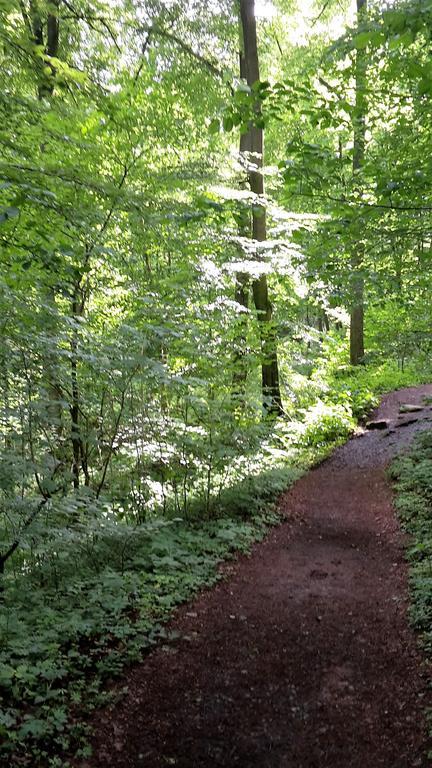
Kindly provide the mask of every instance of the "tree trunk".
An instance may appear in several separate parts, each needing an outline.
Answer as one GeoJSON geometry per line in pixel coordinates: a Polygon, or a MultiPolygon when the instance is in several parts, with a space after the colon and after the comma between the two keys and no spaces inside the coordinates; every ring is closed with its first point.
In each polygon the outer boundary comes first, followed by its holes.
{"type": "Polygon", "coordinates": [[[249,276],[244,273],[236,273],[235,280],[235,300],[245,311],[240,311],[238,319],[237,336],[235,340],[236,346],[234,354],[233,391],[233,397],[239,406],[244,405],[248,368],[246,356],[247,333],[248,317],[247,312],[249,305],[249,276]]]}
{"type": "MultiPolygon", "coordinates": [[[[350,361],[352,365],[358,365],[363,361],[364,355],[364,279],[361,272],[364,260],[364,244],[358,240],[351,258],[352,278],[351,295],[350,342],[350,361]]],[[[357,49],[356,53],[355,76],[355,108],[353,120],[353,175],[355,184],[363,165],[365,153],[366,115],[367,109],[366,97],[365,93],[367,69],[367,50],[357,49]]],[[[360,24],[366,17],[367,11],[367,0],[357,0],[357,20],[360,24]]],[[[358,227],[360,237],[360,227],[358,227]]]]}
{"type": "MultiPolygon", "coordinates": [[[[75,489],[79,489],[80,481],[81,449],[80,426],[79,420],[80,412],[80,397],[78,379],[78,330],[75,324],[72,330],[72,335],[70,343],[71,349],[71,389],[72,399],[70,407],[71,423],[71,432],[72,454],[73,455],[72,466],[73,484],[75,489]]],[[[80,307],[79,284],[75,289],[72,304],[72,316],[76,323],[81,314],[80,307]]]]}
{"type": "MultiPolygon", "coordinates": [[[[233,395],[238,404],[242,406],[244,399],[248,369],[245,357],[247,338],[247,312],[241,312],[239,316],[238,333],[236,340],[236,350],[234,354],[233,395]]],[[[250,280],[246,273],[238,272],[235,276],[235,301],[247,311],[249,307],[250,280]]],[[[250,210],[240,201],[237,215],[238,233],[241,238],[251,238],[251,219],[250,210]]],[[[241,133],[240,140],[240,158],[245,158],[250,151],[250,133],[241,133]]],[[[240,78],[247,80],[246,63],[241,44],[240,46],[239,58],[240,68],[240,78]]],[[[244,257],[243,250],[239,246],[239,258],[244,257]]],[[[241,188],[245,188],[247,181],[241,183],[241,188]]]]}
{"type": "MultiPolygon", "coordinates": [[[[46,19],[46,31],[44,28],[44,23],[41,10],[37,0],[30,0],[30,13],[28,17],[23,9],[24,20],[30,28],[30,33],[36,45],[43,48],[46,55],[54,58],[58,57],[59,43],[59,17],[58,12],[59,0],[51,0],[49,7],[50,9],[46,19]]],[[[54,87],[54,78],[56,70],[53,64],[38,60],[37,63],[38,87],[38,95],[39,99],[48,98],[53,95],[54,87]]]]}
{"type": "Polygon", "coordinates": [[[79,321],[84,316],[86,293],[85,289],[82,285],[82,276],[80,276],[74,286],[71,307],[71,316],[74,322],[71,334],[70,344],[71,354],[70,366],[71,386],[71,401],[70,406],[71,428],[72,460],[72,471],[73,485],[76,490],[80,487],[80,474],[83,470],[86,486],[90,486],[90,479],[87,460],[87,450],[84,443],[81,425],[81,397],[79,383],[79,372],[78,368],[79,358],[79,321]]]}
{"type": "MultiPolygon", "coordinates": [[[[269,300],[267,278],[265,274],[252,282],[253,297],[260,328],[262,363],[262,392],[264,409],[268,415],[277,416],[283,413],[279,382],[276,330],[272,318],[272,306],[269,300]]],[[[263,129],[255,119],[240,142],[240,149],[251,154],[247,157],[248,173],[248,180],[251,190],[257,198],[252,207],[252,237],[258,242],[264,242],[266,238],[266,211],[263,203],[264,189],[263,165],[264,133],[263,129]]],[[[260,79],[254,0],[240,0],[240,15],[242,34],[242,52],[240,58],[240,75],[245,77],[250,88],[260,79]]],[[[260,107],[258,99],[255,110],[258,119],[260,115],[260,107]]]]}
{"type": "MultiPolygon", "coordinates": [[[[20,5],[22,16],[31,42],[43,50],[48,56],[57,58],[59,49],[59,21],[58,14],[59,0],[52,0],[45,24],[43,12],[37,0],[30,0],[28,10],[23,1],[20,5]]],[[[61,402],[63,398],[62,386],[56,373],[56,355],[48,351],[44,363],[44,378],[46,383],[47,397],[47,406],[46,411],[48,426],[54,427],[58,439],[60,440],[63,428],[62,422],[63,418],[61,402]]],[[[39,100],[52,97],[54,89],[54,79],[55,69],[51,64],[48,68],[44,61],[38,58],[35,62],[37,83],[36,87],[39,100]],[[50,75],[46,71],[50,69],[50,75]]],[[[54,317],[56,305],[56,296],[54,286],[49,286],[46,290],[46,301],[52,308],[54,317]]],[[[44,150],[43,143],[40,148],[43,154],[44,150]]],[[[55,455],[56,460],[60,458],[55,455]]]]}

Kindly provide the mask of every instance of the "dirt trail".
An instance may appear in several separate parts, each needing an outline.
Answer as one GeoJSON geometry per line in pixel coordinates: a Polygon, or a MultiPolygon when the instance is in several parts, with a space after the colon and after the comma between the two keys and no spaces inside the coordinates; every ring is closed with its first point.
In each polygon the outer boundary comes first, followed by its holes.
{"type": "MultiPolygon", "coordinates": [[[[229,579],[180,610],[171,626],[182,634],[177,641],[154,651],[143,664],[131,670],[125,681],[130,691],[121,703],[98,714],[93,757],[85,766],[109,768],[217,768],[412,768],[429,765],[424,755],[428,747],[423,711],[431,696],[425,692],[428,680],[413,634],[407,624],[407,573],[404,561],[404,539],[395,520],[385,468],[389,460],[410,442],[413,433],[430,425],[431,409],[403,418],[419,420],[389,432],[373,431],[351,440],[320,467],[308,473],[281,500],[281,509],[287,520],[254,549],[251,558],[239,557],[229,579]]],[[[385,398],[376,416],[396,421],[400,402],[420,403],[424,395],[432,396],[432,386],[395,392],[385,398]]]]}

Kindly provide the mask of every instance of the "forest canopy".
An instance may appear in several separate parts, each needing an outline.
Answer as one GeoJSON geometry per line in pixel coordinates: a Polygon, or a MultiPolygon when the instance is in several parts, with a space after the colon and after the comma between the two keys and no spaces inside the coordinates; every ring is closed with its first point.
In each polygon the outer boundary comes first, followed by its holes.
{"type": "Polygon", "coordinates": [[[430,379],[432,204],[432,1],[240,0],[0,0],[0,329],[0,462],[1,694],[0,733],[9,765],[55,765],[61,750],[86,750],[84,735],[70,711],[92,690],[155,639],[158,623],[175,604],[215,576],[216,563],[233,549],[246,547],[271,519],[271,502],[303,469],[349,435],[386,389],[430,379]],[[92,649],[84,660],[77,648],[92,649]]]}

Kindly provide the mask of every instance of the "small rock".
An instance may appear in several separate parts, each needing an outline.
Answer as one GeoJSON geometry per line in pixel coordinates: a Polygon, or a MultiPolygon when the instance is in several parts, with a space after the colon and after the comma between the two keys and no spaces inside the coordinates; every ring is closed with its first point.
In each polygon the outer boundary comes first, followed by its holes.
{"type": "Polygon", "coordinates": [[[420,405],[410,404],[401,404],[399,409],[399,413],[401,414],[408,413],[412,413],[421,411],[425,408],[424,407],[420,405]]]}
{"type": "Polygon", "coordinates": [[[367,422],[366,427],[366,429],[371,430],[381,430],[388,429],[389,425],[387,421],[383,420],[377,420],[375,421],[371,421],[367,422]]]}

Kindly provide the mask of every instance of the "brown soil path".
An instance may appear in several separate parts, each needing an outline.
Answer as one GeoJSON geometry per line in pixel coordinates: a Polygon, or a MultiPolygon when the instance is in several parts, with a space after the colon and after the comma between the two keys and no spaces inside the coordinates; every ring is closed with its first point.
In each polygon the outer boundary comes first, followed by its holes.
{"type": "MultiPolygon", "coordinates": [[[[407,574],[404,559],[404,541],[392,510],[391,491],[385,475],[386,464],[432,416],[431,409],[424,409],[417,421],[388,432],[367,432],[336,451],[333,457],[301,479],[280,501],[285,522],[254,548],[251,558],[240,557],[227,580],[179,611],[171,626],[182,634],[179,640],[157,649],[127,676],[128,693],[122,702],[98,715],[91,768],[328,768],[412,768],[429,765],[425,756],[427,746],[423,708],[431,699],[425,691],[428,677],[407,620],[407,574]]],[[[396,420],[400,402],[420,403],[424,395],[432,396],[432,385],[412,390],[402,390],[386,397],[376,416],[396,420]]]]}

